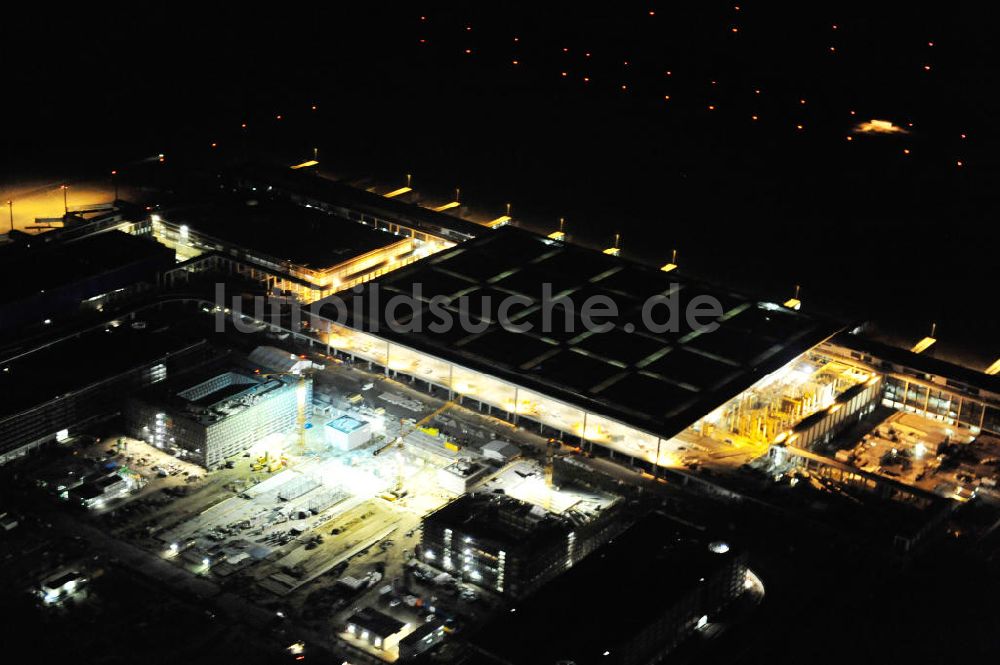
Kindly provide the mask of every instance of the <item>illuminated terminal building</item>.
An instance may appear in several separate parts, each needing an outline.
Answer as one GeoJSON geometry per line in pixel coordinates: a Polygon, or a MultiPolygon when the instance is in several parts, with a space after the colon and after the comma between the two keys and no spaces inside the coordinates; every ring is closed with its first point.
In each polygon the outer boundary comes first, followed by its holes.
{"type": "Polygon", "coordinates": [[[838,324],[767,302],[754,300],[612,256],[504,226],[367,284],[358,301],[355,293],[345,293],[347,312],[331,303],[320,309],[328,324],[327,341],[329,349],[385,369],[386,374],[440,390],[464,404],[565,440],[581,441],[585,448],[648,470],[676,466],[687,437],[704,437],[730,443],[735,439],[764,446],[803,418],[832,406],[840,393],[871,380],[871,374],[816,356],[811,350],[839,330],[838,324]],[[723,311],[713,332],[694,330],[681,315],[672,331],[657,333],[645,328],[641,315],[644,302],[655,295],[675,298],[681,312],[705,295],[718,301],[723,311]],[[443,296],[456,324],[438,333],[426,324],[419,332],[392,330],[372,291],[377,283],[377,300],[383,304],[396,294],[412,295],[420,285],[420,318],[427,324],[436,320],[429,301],[443,296]],[[607,296],[619,308],[614,330],[587,332],[580,317],[582,304],[591,296],[607,296]],[[569,321],[558,302],[551,310],[552,331],[545,332],[544,286],[547,282],[554,297],[567,296],[575,306],[569,321]],[[530,332],[512,332],[499,324],[499,303],[512,294],[522,299],[509,313],[512,324],[531,324],[530,332]],[[468,333],[459,323],[461,296],[468,296],[467,319],[481,328],[468,333]],[[487,296],[491,309],[482,311],[487,296]]]}
{"type": "Polygon", "coordinates": [[[207,468],[214,468],[271,434],[294,431],[300,412],[308,419],[312,410],[312,383],[310,378],[278,375],[263,376],[231,366],[204,370],[192,376],[153,387],[129,400],[126,416],[133,435],[161,448],[178,452],[207,468]]]}
{"type": "Polygon", "coordinates": [[[839,335],[819,347],[825,355],[866,368],[883,376],[884,390],[882,400],[884,406],[908,413],[912,413],[953,426],[968,429],[973,435],[983,432],[1000,436],[1000,375],[990,373],[989,369],[978,371],[927,355],[888,345],[862,335],[839,335]]]}
{"type": "MultiPolygon", "coordinates": [[[[12,274],[23,274],[23,268],[13,262],[31,246],[33,266],[42,263],[50,266],[45,281],[51,282],[45,302],[66,295],[59,280],[81,282],[81,274],[93,283],[73,284],[67,295],[81,294],[70,306],[111,290],[149,281],[169,288],[184,285],[201,273],[232,274],[260,283],[271,293],[292,296],[304,304],[377,277],[489,229],[475,223],[341,184],[299,174],[269,173],[267,178],[241,178],[238,190],[150,211],[124,201],[66,214],[62,226],[37,237],[18,233],[19,246],[3,249],[12,274]],[[110,230],[158,241],[121,246],[130,241],[111,238],[110,230]],[[271,181],[294,187],[278,190],[271,181]],[[163,246],[176,252],[174,262],[163,246]]],[[[14,322],[13,314],[31,313],[20,304],[3,319],[14,322]]],[[[26,296],[17,291],[11,301],[26,296]]],[[[64,300],[56,303],[65,311],[64,300]]]]}
{"type": "Polygon", "coordinates": [[[172,207],[156,213],[133,226],[133,233],[147,234],[176,251],[179,264],[164,277],[167,285],[182,283],[195,274],[207,271],[236,274],[264,284],[271,293],[293,296],[301,303],[311,302],[329,294],[375,278],[440,249],[445,245],[433,240],[423,241],[371,228],[340,216],[267,196],[244,194],[210,201],[206,203],[172,207]]]}
{"type": "Polygon", "coordinates": [[[326,212],[398,236],[411,238],[419,243],[436,242],[444,246],[449,246],[475,238],[489,231],[487,227],[459,217],[403,201],[391,195],[410,189],[406,188],[382,195],[322,177],[318,177],[304,169],[277,168],[260,164],[244,167],[234,181],[243,191],[269,191],[285,195],[292,202],[326,212]]]}

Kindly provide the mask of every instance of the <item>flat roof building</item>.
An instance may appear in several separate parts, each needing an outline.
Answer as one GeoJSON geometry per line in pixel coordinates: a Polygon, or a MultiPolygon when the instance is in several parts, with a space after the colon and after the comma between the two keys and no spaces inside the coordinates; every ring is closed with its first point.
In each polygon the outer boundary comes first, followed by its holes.
{"type": "Polygon", "coordinates": [[[51,575],[40,582],[37,590],[40,598],[47,604],[52,604],[75,592],[89,581],[83,573],[73,570],[65,570],[51,575]]]}
{"type": "Polygon", "coordinates": [[[168,278],[175,281],[182,280],[186,274],[209,270],[232,272],[259,281],[276,293],[295,296],[302,302],[310,302],[341,289],[345,289],[386,273],[440,248],[438,244],[377,230],[335,214],[283,200],[262,193],[226,196],[204,202],[177,206],[158,212],[135,226],[135,233],[149,234],[163,244],[176,250],[181,269],[172,271],[168,278]]]}
{"type": "Polygon", "coordinates": [[[439,469],[436,476],[438,484],[441,488],[457,495],[464,494],[494,469],[482,463],[465,460],[459,460],[439,469]]]}
{"type": "Polygon", "coordinates": [[[352,615],[345,621],[345,632],[358,639],[367,642],[377,649],[386,649],[390,647],[389,641],[405,628],[406,624],[380,611],[370,607],[365,607],[352,615]]]}
{"type": "Polygon", "coordinates": [[[615,503],[603,508],[588,521],[574,521],[567,516],[550,512],[539,506],[501,494],[479,493],[464,495],[424,518],[421,542],[421,558],[424,562],[452,575],[509,597],[523,597],[572,565],[617,531],[615,516],[619,511],[619,504],[615,503]]]}
{"type": "Polygon", "coordinates": [[[116,472],[85,483],[69,490],[66,495],[68,499],[88,509],[102,507],[110,500],[121,497],[128,493],[131,486],[127,480],[116,472]]]}
{"type": "Polygon", "coordinates": [[[308,419],[311,414],[312,402],[311,395],[312,379],[307,377],[261,376],[233,365],[217,366],[192,376],[151,388],[130,399],[127,410],[127,420],[134,435],[160,448],[185,451],[198,463],[207,468],[214,468],[229,458],[242,452],[264,437],[274,433],[290,431],[296,428],[300,406],[308,419]]]}
{"type": "Polygon", "coordinates": [[[345,218],[396,234],[424,241],[433,239],[462,242],[488,232],[489,228],[458,217],[361,189],[307,172],[259,164],[244,167],[237,177],[239,184],[246,190],[272,188],[285,194],[293,201],[340,215],[345,218]]]}
{"type": "Polygon", "coordinates": [[[343,415],[325,424],[324,432],[327,443],[338,450],[349,451],[369,443],[372,435],[370,423],[347,415],[343,415]]]}
{"type": "Polygon", "coordinates": [[[521,452],[519,447],[507,441],[497,439],[489,442],[481,447],[481,452],[484,458],[502,463],[506,463],[520,456],[521,452]]]}
{"type": "Polygon", "coordinates": [[[404,660],[415,658],[443,640],[445,636],[444,626],[438,621],[420,624],[414,631],[399,640],[399,659],[404,660]]]}
{"type": "Polygon", "coordinates": [[[952,425],[967,428],[974,432],[983,431],[1000,436],[1000,376],[978,371],[921,353],[895,347],[861,335],[841,334],[830,340],[821,347],[821,351],[857,364],[861,364],[883,374],[883,405],[902,411],[914,413],[952,425]]]}
{"type": "Polygon", "coordinates": [[[173,252],[159,244],[112,229],[77,240],[68,239],[63,235],[27,236],[12,244],[0,248],[0,280],[7,286],[0,295],[0,332],[12,332],[27,325],[41,325],[46,320],[64,319],[79,309],[84,301],[99,307],[99,300],[120,296],[146,285],[156,284],[160,274],[173,266],[173,252]]]}
{"type": "Polygon", "coordinates": [[[665,516],[655,513],[642,520],[522,602],[501,614],[471,639],[475,648],[494,662],[516,665],[571,663],[578,665],[637,665],[659,661],[699,628],[717,619],[718,614],[745,591],[748,582],[745,554],[723,542],[707,543],[665,516]]]}
{"type": "Polygon", "coordinates": [[[81,428],[120,411],[128,394],[154,384],[205,361],[212,352],[204,339],[175,330],[152,329],[133,325],[127,321],[118,321],[0,360],[0,394],[5,396],[0,402],[0,464],[15,459],[44,444],[75,433],[81,428]]]}
{"type": "Polygon", "coordinates": [[[367,284],[361,294],[343,293],[346,309],[329,302],[320,311],[327,320],[329,348],[385,368],[389,376],[408,376],[444,390],[460,401],[558,436],[579,438],[601,451],[651,469],[670,458],[669,440],[702,417],[816,346],[840,328],[833,322],[712,287],[699,282],[588,249],[553,241],[512,227],[502,227],[367,284]],[[667,322],[663,313],[656,315],[663,331],[646,326],[642,311],[653,298],[683,312],[706,301],[718,302],[722,314],[703,320],[718,325],[712,332],[700,330],[682,314],[667,322]],[[603,333],[585,328],[581,308],[593,296],[613,301],[619,313],[603,333]],[[383,305],[396,295],[416,298],[415,312],[403,306],[390,313],[383,305]],[[500,303],[511,297],[518,299],[507,311],[511,324],[531,327],[526,331],[501,325],[500,303]],[[444,311],[452,318],[451,326],[432,327],[444,311]],[[563,296],[573,304],[569,308],[555,302],[563,296]]]}

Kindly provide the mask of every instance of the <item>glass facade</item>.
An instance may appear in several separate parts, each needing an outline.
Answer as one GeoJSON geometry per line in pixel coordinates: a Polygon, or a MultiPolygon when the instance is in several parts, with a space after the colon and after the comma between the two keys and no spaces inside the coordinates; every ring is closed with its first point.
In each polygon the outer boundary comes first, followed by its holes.
{"type": "Polygon", "coordinates": [[[450,364],[434,357],[414,351],[404,346],[391,343],[388,346],[388,355],[387,364],[388,368],[429,382],[445,388],[449,388],[451,379],[451,368],[450,364]]]}
{"type": "Polygon", "coordinates": [[[658,460],[657,456],[660,445],[660,439],[654,436],[636,429],[623,425],[611,419],[594,414],[587,413],[586,438],[621,453],[645,460],[651,463],[666,464],[667,460],[658,460]]]}
{"type": "Polygon", "coordinates": [[[495,406],[508,413],[515,413],[515,402],[518,398],[518,389],[513,385],[481,373],[471,371],[457,365],[452,365],[452,381],[451,388],[454,392],[495,406]]]}
{"type": "Polygon", "coordinates": [[[675,459],[661,451],[661,439],[657,436],[595,413],[497,378],[375,336],[329,322],[326,338],[329,348],[446,389],[456,397],[468,398],[521,419],[529,419],[562,435],[574,436],[652,465],[670,465],[675,459]]]}
{"type": "Polygon", "coordinates": [[[62,429],[74,434],[77,428],[104,417],[120,408],[122,395],[143,389],[166,379],[168,375],[190,363],[200,362],[212,351],[203,341],[185,348],[178,349],[165,356],[127,370],[115,376],[101,380],[14,414],[0,418],[0,464],[16,459],[50,441],[54,441],[62,429]]]}
{"type": "Polygon", "coordinates": [[[888,407],[921,415],[930,418],[969,429],[1000,433],[1000,409],[967,395],[941,388],[923,386],[900,376],[887,376],[885,380],[885,390],[883,396],[883,404],[888,407]]]}
{"type": "Polygon", "coordinates": [[[582,431],[585,414],[583,410],[529,390],[518,388],[517,414],[536,421],[546,426],[554,428],[561,432],[578,434],[582,431]]]}
{"type": "Polygon", "coordinates": [[[374,336],[342,326],[330,325],[331,329],[327,335],[327,344],[334,349],[343,353],[359,357],[382,366],[387,366],[389,343],[374,336]]]}

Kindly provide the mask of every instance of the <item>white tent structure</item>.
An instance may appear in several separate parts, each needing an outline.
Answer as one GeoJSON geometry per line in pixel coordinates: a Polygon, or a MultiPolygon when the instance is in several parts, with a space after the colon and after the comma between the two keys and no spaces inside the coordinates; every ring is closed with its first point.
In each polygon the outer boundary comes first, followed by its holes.
{"type": "Polygon", "coordinates": [[[249,360],[262,368],[273,372],[292,373],[299,373],[312,367],[312,362],[297,355],[273,346],[258,346],[249,355],[249,360]]]}

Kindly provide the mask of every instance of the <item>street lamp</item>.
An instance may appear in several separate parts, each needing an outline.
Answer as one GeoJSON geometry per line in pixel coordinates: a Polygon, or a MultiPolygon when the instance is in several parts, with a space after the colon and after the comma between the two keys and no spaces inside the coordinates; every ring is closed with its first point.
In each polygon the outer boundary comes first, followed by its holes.
{"type": "Polygon", "coordinates": [[[60,186],[63,191],[64,197],[64,213],[68,216],[68,186],[64,184],[60,186]]]}
{"type": "Polygon", "coordinates": [[[9,209],[10,231],[12,232],[14,231],[13,208],[13,203],[12,199],[8,199],[7,204],[9,209]]]}
{"type": "Polygon", "coordinates": [[[111,174],[111,182],[113,187],[114,195],[114,201],[117,201],[119,197],[118,194],[118,182],[116,177],[118,173],[117,170],[112,170],[110,176],[111,174]]]}

